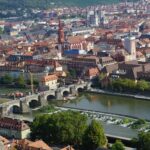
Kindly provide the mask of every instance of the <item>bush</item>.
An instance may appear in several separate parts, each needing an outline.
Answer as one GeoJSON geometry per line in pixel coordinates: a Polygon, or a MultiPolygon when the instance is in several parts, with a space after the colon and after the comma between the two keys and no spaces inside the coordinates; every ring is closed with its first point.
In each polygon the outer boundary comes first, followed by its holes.
{"type": "Polygon", "coordinates": [[[49,144],[66,144],[81,145],[82,141],[82,137],[87,127],[87,117],[84,115],[82,115],[78,112],[68,111],[63,112],[55,113],[51,115],[41,115],[36,117],[33,122],[31,126],[31,138],[34,139],[42,139],[48,143],[49,144]]]}
{"type": "Polygon", "coordinates": [[[131,125],[131,128],[136,129],[138,129],[145,124],[146,124],[146,121],[144,119],[140,119],[136,121],[131,125]]]}
{"type": "Polygon", "coordinates": [[[124,144],[119,140],[115,140],[117,141],[112,145],[111,150],[125,150],[124,144]]]}
{"type": "Polygon", "coordinates": [[[107,147],[107,139],[106,137],[102,126],[98,121],[94,120],[93,120],[86,130],[84,135],[83,138],[83,148],[86,150],[94,150],[100,147],[107,147]]]}

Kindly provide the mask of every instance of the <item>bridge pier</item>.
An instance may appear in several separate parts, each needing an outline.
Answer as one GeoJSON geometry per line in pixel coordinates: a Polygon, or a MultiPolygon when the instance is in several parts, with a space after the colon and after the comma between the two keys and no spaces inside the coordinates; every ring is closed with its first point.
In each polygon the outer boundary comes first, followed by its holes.
{"type": "Polygon", "coordinates": [[[62,94],[61,96],[61,91],[60,90],[56,90],[55,93],[56,100],[62,100],[63,98],[62,94]]]}
{"type": "Polygon", "coordinates": [[[61,87],[56,90],[52,90],[46,91],[42,94],[42,93],[30,95],[26,97],[20,98],[22,99],[17,99],[12,101],[12,100],[6,103],[2,104],[1,103],[0,110],[0,117],[4,115],[6,115],[10,112],[10,108],[14,107],[13,110],[15,107],[15,110],[20,110],[20,113],[29,113],[30,111],[30,102],[34,104],[35,99],[38,102],[34,105],[38,104],[42,106],[48,105],[47,104],[47,97],[50,95],[54,96],[56,100],[63,100],[64,95],[65,96],[68,96],[69,93],[73,95],[73,96],[77,96],[79,88],[80,89],[85,89],[86,87],[86,90],[91,88],[91,83],[82,83],[80,84],[75,84],[63,87],[61,87]]]}
{"type": "Polygon", "coordinates": [[[88,84],[87,82],[86,89],[86,90],[90,90],[91,88],[92,83],[90,81],[88,84]]]}
{"type": "Polygon", "coordinates": [[[78,95],[78,93],[75,86],[71,86],[73,87],[70,87],[70,91],[71,95],[76,96],[78,95]]]}
{"type": "Polygon", "coordinates": [[[29,113],[30,111],[30,109],[28,105],[27,104],[26,100],[22,101],[20,101],[20,112],[23,113],[29,113]]]}
{"type": "Polygon", "coordinates": [[[46,106],[47,105],[47,101],[44,97],[44,93],[43,95],[39,95],[38,97],[38,101],[41,107],[42,106],[46,106]]]}
{"type": "Polygon", "coordinates": [[[6,115],[7,115],[7,107],[2,106],[1,108],[0,106],[0,118],[6,115]]]}

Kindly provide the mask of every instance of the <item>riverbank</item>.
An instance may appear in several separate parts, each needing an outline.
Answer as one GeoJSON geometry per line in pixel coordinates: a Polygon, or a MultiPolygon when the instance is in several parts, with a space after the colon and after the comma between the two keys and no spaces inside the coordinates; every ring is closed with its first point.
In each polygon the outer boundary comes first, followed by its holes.
{"type": "MultiPolygon", "coordinates": [[[[133,129],[126,126],[121,125],[122,120],[125,120],[126,117],[121,116],[117,115],[107,114],[104,113],[86,110],[84,112],[82,109],[82,111],[78,109],[68,108],[61,106],[63,107],[58,107],[56,106],[54,111],[50,110],[50,112],[38,112],[38,114],[34,114],[34,116],[31,116],[32,113],[30,113],[27,117],[27,113],[26,115],[16,115],[12,114],[7,117],[22,119],[20,120],[25,120],[31,122],[33,121],[36,116],[36,115],[43,114],[47,114],[51,115],[51,114],[60,112],[70,110],[74,111],[78,111],[82,114],[86,115],[89,119],[89,121],[93,119],[97,119],[96,120],[101,122],[105,130],[106,134],[113,137],[117,137],[126,140],[130,141],[132,139],[138,136],[138,131],[133,129]]],[[[132,121],[136,121],[136,119],[132,119],[134,120],[129,120],[130,122],[132,121]]]]}
{"type": "Polygon", "coordinates": [[[130,116],[126,116],[115,114],[111,114],[98,111],[83,109],[74,108],[68,107],[64,106],[66,107],[56,107],[57,110],[63,111],[70,110],[74,111],[78,111],[82,114],[84,114],[90,119],[95,119],[99,121],[101,121],[107,124],[117,125],[118,126],[126,128],[133,129],[137,131],[149,132],[150,130],[150,122],[148,121],[142,120],[144,119],[134,118],[130,116]]]}
{"type": "Polygon", "coordinates": [[[111,92],[106,90],[98,89],[91,88],[90,90],[87,90],[87,92],[95,93],[104,94],[113,95],[118,96],[122,96],[129,97],[141,100],[145,100],[150,101],[150,97],[149,96],[139,95],[135,94],[137,95],[133,94],[126,94],[115,92],[111,92]]]}
{"type": "Polygon", "coordinates": [[[132,98],[125,97],[119,96],[114,96],[106,94],[95,94],[89,93],[85,92],[87,93],[82,93],[79,97],[74,100],[63,101],[49,101],[49,104],[54,106],[55,108],[47,106],[47,108],[42,108],[38,111],[37,109],[31,112],[28,116],[26,115],[22,115],[25,117],[19,117],[25,120],[31,121],[31,119],[33,120],[36,115],[57,113],[63,111],[63,107],[64,107],[64,111],[67,110],[77,110],[77,108],[80,113],[87,115],[89,119],[95,119],[101,122],[102,123],[107,134],[111,135],[115,137],[118,136],[124,138],[128,138],[133,139],[131,138],[137,137],[138,131],[147,131],[150,129],[150,125],[148,121],[146,121],[143,123],[139,125],[139,122],[136,122],[141,118],[146,119],[150,119],[149,114],[150,103],[147,101],[138,101],[132,98]],[[134,126],[138,124],[138,126],[134,126]],[[59,106],[61,107],[56,107],[59,106]]]}
{"type": "MultiPolygon", "coordinates": [[[[106,134],[112,135],[115,137],[117,136],[125,138],[129,138],[131,139],[137,136],[139,130],[140,131],[147,131],[150,129],[149,122],[143,123],[137,126],[138,129],[134,129],[131,127],[136,127],[137,121],[141,118],[145,119],[146,120],[150,120],[150,115],[149,117],[150,109],[149,111],[150,105],[149,101],[139,101],[134,98],[122,96],[117,96],[103,93],[97,94],[98,93],[84,92],[86,93],[81,93],[77,98],[73,97],[73,99],[69,100],[64,100],[58,101],[54,100],[49,102],[50,105],[58,106],[63,107],[68,107],[67,109],[73,108],[78,109],[81,113],[85,113],[90,119],[96,119],[102,123],[106,132],[106,134]]],[[[32,111],[28,116],[24,115],[23,116],[25,117],[20,117],[20,118],[31,121],[30,120],[31,115],[32,116],[31,120],[32,119],[37,115],[44,114],[49,114],[56,113],[63,110],[55,108],[57,109],[47,108],[48,109],[44,108],[44,112],[40,111],[32,111]]]]}
{"type": "Polygon", "coordinates": [[[0,98],[0,104],[2,104],[8,102],[9,100],[5,98],[0,98]]]}

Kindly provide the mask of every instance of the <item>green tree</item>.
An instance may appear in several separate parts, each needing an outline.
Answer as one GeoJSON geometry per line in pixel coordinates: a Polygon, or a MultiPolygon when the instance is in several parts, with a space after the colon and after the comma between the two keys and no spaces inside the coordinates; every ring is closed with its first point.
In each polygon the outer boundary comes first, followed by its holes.
{"type": "Polygon", "coordinates": [[[133,80],[129,79],[125,79],[126,83],[126,88],[128,88],[132,90],[134,90],[136,86],[136,82],[133,80]]]}
{"type": "Polygon", "coordinates": [[[97,85],[98,84],[101,88],[105,88],[103,87],[107,88],[109,86],[107,85],[103,86],[102,81],[107,78],[107,75],[104,73],[100,73],[98,77],[97,85]]]}
{"type": "MultiPolygon", "coordinates": [[[[117,3],[120,1],[118,0],[107,0],[109,1],[103,0],[83,0],[82,2],[79,0],[71,0],[73,1],[67,0],[56,1],[52,0],[23,0],[0,0],[0,8],[6,10],[6,9],[10,9],[14,8],[12,9],[23,8],[38,8],[43,9],[47,8],[52,7],[51,3],[54,2],[56,7],[63,6],[75,6],[84,7],[93,5],[102,4],[117,3]]],[[[138,0],[128,0],[131,1],[135,1],[135,2],[138,0]]]]}
{"type": "Polygon", "coordinates": [[[46,116],[45,115],[39,116],[36,117],[31,126],[31,138],[34,139],[42,139],[48,143],[61,144],[66,144],[81,145],[83,135],[87,127],[87,118],[85,115],[81,115],[79,112],[67,111],[66,112],[62,112],[46,116]]]}
{"type": "Polygon", "coordinates": [[[24,78],[22,74],[20,74],[16,80],[16,86],[22,88],[24,88],[26,83],[24,78]]]}
{"type": "Polygon", "coordinates": [[[135,129],[139,129],[140,128],[145,124],[146,124],[146,121],[143,119],[139,119],[135,121],[131,126],[131,128],[135,129]]]}
{"type": "Polygon", "coordinates": [[[3,30],[0,26],[0,35],[3,34],[3,30]]]}
{"type": "Polygon", "coordinates": [[[138,149],[141,150],[150,150],[150,132],[146,133],[143,132],[139,134],[138,137],[138,143],[137,141],[138,145],[138,149]]]}
{"type": "Polygon", "coordinates": [[[31,138],[34,139],[42,139],[47,142],[50,140],[50,133],[49,135],[50,131],[48,130],[50,130],[48,125],[46,125],[49,119],[49,123],[50,121],[49,115],[39,115],[36,117],[35,118],[31,125],[31,132],[32,130],[31,134],[31,138]]]}
{"type": "Polygon", "coordinates": [[[112,145],[111,150],[125,150],[124,144],[119,140],[115,140],[117,141],[112,145]]]}
{"type": "Polygon", "coordinates": [[[149,89],[149,85],[148,82],[144,81],[145,80],[141,80],[137,82],[137,89],[141,91],[144,91],[149,89]]]}
{"type": "MultiPolygon", "coordinates": [[[[37,79],[33,79],[33,83],[35,87],[38,87],[39,85],[39,81],[37,79]]],[[[30,80],[26,80],[26,84],[29,85],[31,85],[31,81],[30,80]]]]}
{"type": "Polygon", "coordinates": [[[104,79],[107,75],[104,73],[100,73],[98,77],[99,78],[99,82],[104,79]]]}
{"type": "Polygon", "coordinates": [[[71,76],[75,78],[77,75],[77,73],[75,69],[71,69],[69,70],[70,76],[71,76]]]}
{"type": "Polygon", "coordinates": [[[5,74],[1,79],[1,83],[4,84],[12,84],[13,80],[13,79],[9,74],[5,74]]]}
{"type": "Polygon", "coordinates": [[[86,130],[84,135],[83,138],[83,148],[87,150],[95,150],[97,148],[102,147],[106,147],[107,145],[107,139],[104,133],[103,127],[102,126],[98,121],[94,120],[93,120],[86,130]]]}

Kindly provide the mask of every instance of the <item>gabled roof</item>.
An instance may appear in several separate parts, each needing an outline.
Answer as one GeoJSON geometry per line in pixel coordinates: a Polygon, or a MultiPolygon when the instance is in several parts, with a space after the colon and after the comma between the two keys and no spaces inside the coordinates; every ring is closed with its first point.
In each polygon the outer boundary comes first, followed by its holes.
{"type": "Polygon", "coordinates": [[[100,59],[102,63],[108,61],[113,61],[113,58],[109,56],[105,56],[107,57],[101,57],[100,59]]]}
{"type": "Polygon", "coordinates": [[[95,76],[99,74],[99,71],[97,67],[93,68],[89,68],[86,73],[87,76],[95,76]]]}
{"type": "Polygon", "coordinates": [[[43,77],[42,80],[43,82],[54,81],[52,80],[57,80],[59,78],[55,75],[47,75],[43,77]]]}
{"type": "Polygon", "coordinates": [[[0,127],[5,129],[6,127],[8,129],[21,131],[24,130],[29,129],[29,126],[25,123],[22,121],[15,119],[4,117],[5,118],[1,118],[0,121],[0,127]]]}
{"type": "Polygon", "coordinates": [[[51,150],[53,149],[46,144],[46,143],[41,140],[36,141],[34,142],[29,144],[28,146],[29,148],[40,149],[41,147],[41,150],[51,150]]]}
{"type": "Polygon", "coordinates": [[[84,38],[83,36],[69,36],[67,41],[72,44],[80,43],[86,40],[84,38]]]}
{"type": "Polygon", "coordinates": [[[2,136],[0,136],[0,140],[4,145],[9,143],[9,140],[2,136]]]}
{"type": "Polygon", "coordinates": [[[33,142],[27,139],[21,139],[23,140],[19,140],[18,139],[17,144],[24,146],[22,145],[27,145],[31,143],[33,143],[33,142]]]}

